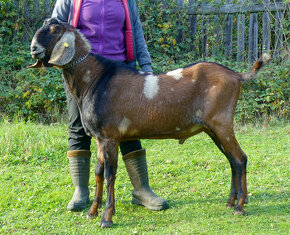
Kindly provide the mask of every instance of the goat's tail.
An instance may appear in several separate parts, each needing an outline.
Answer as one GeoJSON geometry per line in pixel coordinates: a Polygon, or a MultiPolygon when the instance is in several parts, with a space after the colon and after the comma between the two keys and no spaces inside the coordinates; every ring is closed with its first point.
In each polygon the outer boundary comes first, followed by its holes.
{"type": "Polygon", "coordinates": [[[256,61],[251,69],[251,71],[244,73],[240,73],[243,79],[242,81],[247,81],[255,78],[255,77],[261,68],[268,63],[271,59],[271,55],[267,53],[265,53],[256,61]]]}

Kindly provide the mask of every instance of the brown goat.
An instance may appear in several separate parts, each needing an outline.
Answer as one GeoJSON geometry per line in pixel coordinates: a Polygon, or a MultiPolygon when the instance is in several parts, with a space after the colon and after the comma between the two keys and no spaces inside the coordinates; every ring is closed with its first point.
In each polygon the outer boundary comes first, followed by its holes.
{"type": "Polygon", "coordinates": [[[83,125],[87,134],[95,138],[98,144],[98,161],[96,169],[96,181],[97,187],[94,201],[88,213],[88,217],[98,216],[98,208],[102,205],[103,183],[105,178],[107,186],[107,203],[101,222],[101,227],[110,227],[115,209],[114,198],[114,184],[116,175],[118,155],[118,146],[121,141],[137,139],[160,139],[169,138],[178,139],[181,144],[188,138],[201,132],[206,132],[212,139],[229,161],[232,171],[231,191],[227,203],[227,207],[234,207],[234,214],[244,214],[244,205],[247,201],[246,173],[247,157],[240,147],[235,137],[233,129],[233,119],[241,87],[241,83],[254,77],[258,71],[271,57],[267,54],[255,63],[251,71],[245,74],[237,73],[219,64],[206,62],[198,63],[166,73],[158,75],[145,75],[121,63],[105,59],[99,56],[91,55],[89,43],[78,31],[68,24],[62,23],[55,19],[48,19],[36,33],[31,44],[31,55],[39,61],[30,67],[49,66],[53,65],[62,69],[66,84],[77,101],[79,106],[83,125]]]}

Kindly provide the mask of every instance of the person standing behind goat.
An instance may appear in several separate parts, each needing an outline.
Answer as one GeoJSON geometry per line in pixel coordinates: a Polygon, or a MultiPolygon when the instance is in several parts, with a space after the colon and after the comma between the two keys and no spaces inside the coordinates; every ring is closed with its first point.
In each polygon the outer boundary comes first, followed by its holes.
{"type": "MultiPolygon", "coordinates": [[[[134,0],[102,0],[57,0],[52,16],[64,22],[71,24],[82,32],[92,45],[92,49],[91,53],[100,55],[106,58],[121,61],[135,68],[137,60],[142,71],[146,73],[152,73],[151,60],[144,37],[136,3],[134,0]]],[[[87,136],[82,125],[77,103],[66,87],[69,119],[69,151],[66,153],[69,160],[71,174],[75,190],[72,198],[67,207],[68,210],[79,210],[84,209],[89,201],[89,190],[88,185],[89,181],[90,161],[91,154],[90,149],[91,137],[87,136]]],[[[167,202],[163,199],[157,196],[150,188],[149,183],[146,159],[146,151],[142,148],[140,140],[134,140],[120,143],[120,147],[129,177],[134,188],[132,195],[132,202],[136,204],[141,205],[153,210],[163,210],[169,207],[167,202]]]]}

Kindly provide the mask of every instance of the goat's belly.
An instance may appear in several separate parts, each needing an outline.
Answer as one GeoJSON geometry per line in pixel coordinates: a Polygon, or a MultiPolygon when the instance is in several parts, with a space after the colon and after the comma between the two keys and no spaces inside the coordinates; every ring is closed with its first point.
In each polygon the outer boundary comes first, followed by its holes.
{"type": "Polygon", "coordinates": [[[193,126],[185,128],[178,127],[174,127],[174,128],[163,130],[165,129],[152,128],[154,127],[150,128],[142,129],[144,128],[136,129],[128,129],[128,132],[124,133],[121,137],[122,141],[126,140],[143,139],[175,139],[184,140],[203,131],[204,127],[201,125],[193,125],[193,126]]]}

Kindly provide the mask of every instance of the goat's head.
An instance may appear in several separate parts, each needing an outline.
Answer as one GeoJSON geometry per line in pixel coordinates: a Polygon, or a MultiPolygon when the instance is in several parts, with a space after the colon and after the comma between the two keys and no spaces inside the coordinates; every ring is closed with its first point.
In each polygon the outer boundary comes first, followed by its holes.
{"type": "Polygon", "coordinates": [[[54,18],[45,20],[43,25],[35,34],[32,40],[31,45],[31,56],[38,60],[34,65],[28,66],[31,68],[38,68],[43,66],[47,67],[56,66],[62,66],[69,63],[73,59],[75,55],[77,50],[85,50],[85,53],[89,53],[91,48],[88,42],[81,33],[67,23],[61,22],[54,18]],[[80,44],[76,49],[76,40],[80,44]],[[78,37],[81,39],[77,39],[78,37]]]}

